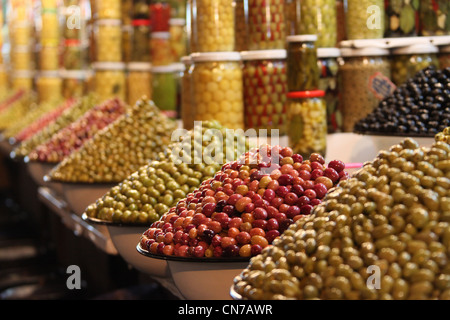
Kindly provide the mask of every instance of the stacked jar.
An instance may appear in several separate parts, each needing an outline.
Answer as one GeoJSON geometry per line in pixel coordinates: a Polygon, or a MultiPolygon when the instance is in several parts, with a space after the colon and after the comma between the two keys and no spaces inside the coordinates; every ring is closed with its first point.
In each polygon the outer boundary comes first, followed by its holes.
{"type": "Polygon", "coordinates": [[[87,91],[88,85],[87,87],[88,72],[85,70],[71,70],[67,69],[65,70],[61,70],[60,74],[62,79],[62,97],[65,99],[78,98],[83,96],[87,91]]]}
{"type": "Polygon", "coordinates": [[[180,74],[183,70],[181,64],[173,63],[174,64],[156,66],[152,65],[151,69],[152,91],[152,100],[159,109],[170,118],[178,118],[178,96],[179,88],[178,84],[180,80],[180,74]]]}
{"type": "Polygon", "coordinates": [[[152,82],[151,63],[147,62],[132,62],[127,64],[127,101],[129,105],[133,105],[137,103],[136,102],[145,97],[145,98],[152,99],[152,82]]]}
{"type": "Polygon", "coordinates": [[[287,85],[288,91],[287,96],[288,100],[287,113],[287,132],[289,144],[295,153],[299,153],[304,157],[308,157],[313,153],[318,153],[324,156],[326,152],[327,126],[327,110],[326,103],[324,98],[325,94],[324,90],[319,90],[319,81],[320,77],[316,42],[318,38],[317,35],[293,35],[287,37],[287,85]]]}
{"type": "Polygon", "coordinates": [[[178,18],[171,18],[169,21],[169,28],[171,52],[172,59],[175,61],[181,61],[182,57],[186,56],[187,50],[187,42],[186,23],[186,19],[178,18]]]}
{"type": "Polygon", "coordinates": [[[450,35],[450,7],[448,1],[424,0],[420,0],[419,14],[420,18],[420,31],[422,36],[433,36],[450,35]]]}
{"type": "Polygon", "coordinates": [[[57,103],[61,100],[62,96],[62,80],[59,71],[40,71],[36,79],[36,87],[38,96],[40,102],[53,102],[57,103]]]}
{"type": "Polygon", "coordinates": [[[96,94],[101,101],[107,100],[113,98],[118,98],[122,100],[122,101],[126,101],[126,78],[125,69],[126,65],[122,62],[97,62],[91,65],[94,71],[94,78],[93,80],[94,90],[96,94]]]}
{"type": "Polygon", "coordinates": [[[422,44],[416,44],[404,47],[397,48],[392,51],[391,67],[392,79],[394,83],[398,86],[404,83],[409,79],[415,76],[419,71],[433,65],[436,69],[440,69],[438,55],[439,49],[438,47],[428,43],[424,43],[422,44]]]}
{"type": "Polygon", "coordinates": [[[384,0],[347,0],[346,13],[345,11],[346,28],[347,38],[350,40],[365,39],[380,39],[384,37],[385,31],[385,7],[384,0]]]}
{"type": "Polygon", "coordinates": [[[150,42],[151,62],[153,66],[159,66],[168,65],[174,62],[171,45],[170,36],[170,22],[171,13],[170,4],[163,2],[157,2],[150,5],[150,13],[151,27],[150,42]]]}
{"type": "Polygon", "coordinates": [[[385,0],[385,10],[386,24],[385,37],[397,37],[418,36],[418,27],[417,22],[419,21],[418,17],[419,13],[419,7],[420,3],[419,1],[401,0],[385,0]]]}

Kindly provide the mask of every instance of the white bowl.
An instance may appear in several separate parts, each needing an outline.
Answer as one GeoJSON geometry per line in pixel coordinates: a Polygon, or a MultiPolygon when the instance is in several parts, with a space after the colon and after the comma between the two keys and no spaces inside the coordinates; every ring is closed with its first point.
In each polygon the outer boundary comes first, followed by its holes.
{"type": "Polygon", "coordinates": [[[89,205],[96,202],[100,198],[108,192],[114,185],[110,184],[101,184],[65,183],[61,183],[62,187],[64,196],[70,210],[76,214],[76,215],[81,216],[89,205]]]}

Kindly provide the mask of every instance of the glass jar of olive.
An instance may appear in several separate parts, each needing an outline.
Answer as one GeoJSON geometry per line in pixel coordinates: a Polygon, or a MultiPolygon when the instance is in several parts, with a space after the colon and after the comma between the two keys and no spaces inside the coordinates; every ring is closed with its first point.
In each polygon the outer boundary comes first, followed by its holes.
{"type": "Polygon", "coordinates": [[[133,29],[133,37],[131,55],[131,60],[134,62],[150,62],[150,23],[151,23],[149,19],[136,19],[132,21],[133,29]]]}
{"type": "Polygon", "coordinates": [[[162,66],[171,64],[175,62],[174,57],[172,50],[170,36],[170,32],[151,32],[150,41],[150,50],[151,62],[153,66],[162,66]]]}
{"type": "Polygon", "coordinates": [[[410,78],[414,77],[415,74],[421,70],[429,66],[433,66],[439,69],[438,51],[439,52],[438,47],[431,44],[427,44],[416,44],[409,46],[397,48],[392,51],[391,67],[392,73],[392,81],[398,86],[404,83],[410,78]]]}
{"type": "Polygon", "coordinates": [[[96,23],[96,61],[101,62],[118,62],[122,61],[122,40],[121,19],[104,19],[102,20],[97,20],[96,23]]]}
{"type": "Polygon", "coordinates": [[[420,31],[422,36],[429,36],[450,35],[450,6],[448,0],[438,1],[440,0],[420,0],[419,14],[420,18],[420,31]]]}
{"type": "Polygon", "coordinates": [[[235,51],[239,52],[248,50],[248,29],[246,9],[244,4],[245,0],[235,0],[235,51]]]}
{"type": "Polygon", "coordinates": [[[287,95],[288,100],[287,115],[287,132],[289,144],[295,154],[300,154],[305,158],[309,158],[312,153],[318,153],[325,157],[327,143],[327,126],[326,103],[324,99],[325,92],[320,90],[311,91],[289,92],[287,95]]]}
{"type": "Polygon", "coordinates": [[[133,20],[137,19],[139,20],[143,19],[145,20],[149,19],[150,15],[150,0],[133,0],[132,7],[132,15],[131,15],[133,20]]]}
{"type": "Polygon", "coordinates": [[[126,102],[126,86],[125,63],[119,62],[97,62],[92,65],[94,72],[94,77],[93,81],[94,87],[94,91],[100,100],[102,101],[116,97],[126,102]]]}
{"type": "Polygon", "coordinates": [[[356,49],[346,48],[341,48],[341,53],[343,58],[340,62],[338,74],[338,80],[340,96],[340,105],[343,118],[342,129],[343,132],[352,132],[356,123],[361,119],[365,117],[376,108],[381,101],[392,93],[395,87],[391,80],[391,71],[389,59],[390,52],[386,49],[370,47],[356,49]]]}
{"type": "Polygon", "coordinates": [[[60,76],[58,71],[46,71],[40,73],[36,80],[36,87],[38,95],[39,102],[55,102],[59,101],[62,97],[62,80],[60,76]]]}
{"type": "Polygon", "coordinates": [[[157,107],[162,110],[164,114],[171,118],[177,118],[177,86],[178,70],[176,64],[170,64],[168,65],[157,65],[159,66],[152,65],[151,71],[152,85],[152,99],[157,107]]]}
{"type": "Polygon", "coordinates": [[[269,135],[273,129],[278,130],[279,135],[284,135],[286,130],[286,97],[287,89],[286,66],[286,50],[280,49],[278,50],[258,50],[241,52],[243,63],[244,107],[245,125],[245,129],[253,129],[257,130],[264,129],[268,130],[269,135]]]}
{"type": "Polygon", "coordinates": [[[181,117],[184,129],[189,130],[193,129],[195,118],[192,101],[191,87],[192,69],[192,58],[189,56],[185,56],[181,58],[182,63],[184,63],[185,67],[181,79],[181,117]]]}
{"type": "Polygon", "coordinates": [[[87,86],[86,77],[87,79],[87,72],[84,70],[61,70],[62,86],[62,97],[65,99],[79,98],[83,96],[86,92],[87,86]]]}
{"type": "Polygon", "coordinates": [[[86,50],[83,46],[79,40],[72,39],[64,40],[63,59],[63,65],[65,69],[70,70],[79,70],[84,69],[87,63],[86,50]]]}
{"type": "Polygon", "coordinates": [[[95,0],[95,18],[98,19],[120,19],[121,17],[122,10],[121,9],[121,0],[95,0]]]}
{"type": "Polygon", "coordinates": [[[127,64],[127,96],[129,105],[133,105],[139,100],[144,97],[147,99],[152,99],[152,93],[151,70],[151,63],[147,62],[132,62],[127,64]]]}
{"type": "Polygon", "coordinates": [[[419,0],[412,1],[410,0],[385,0],[385,10],[386,24],[385,37],[394,37],[417,36],[418,27],[416,23],[418,19],[419,0]]]}
{"type": "Polygon", "coordinates": [[[169,20],[170,29],[169,34],[170,32],[170,44],[174,61],[180,61],[181,58],[186,55],[187,49],[187,44],[186,23],[186,19],[179,18],[175,18],[169,20]]]}
{"type": "Polygon", "coordinates": [[[347,0],[346,15],[346,31],[348,40],[365,39],[380,39],[384,37],[385,25],[385,13],[384,0],[347,0]]]}
{"type": "Polygon", "coordinates": [[[317,35],[295,35],[286,37],[287,43],[287,86],[289,92],[316,90],[319,86],[319,69],[317,63],[317,48],[315,43],[317,40],[317,35]]]}
{"type": "Polygon", "coordinates": [[[439,56],[439,64],[441,69],[444,69],[450,67],[450,45],[446,46],[444,46],[440,47],[439,56]]]}

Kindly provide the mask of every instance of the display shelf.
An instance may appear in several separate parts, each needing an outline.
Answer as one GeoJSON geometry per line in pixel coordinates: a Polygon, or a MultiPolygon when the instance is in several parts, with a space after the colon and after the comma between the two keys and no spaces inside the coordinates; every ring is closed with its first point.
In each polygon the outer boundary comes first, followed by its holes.
{"type": "Polygon", "coordinates": [[[428,44],[432,44],[437,46],[450,44],[450,36],[431,36],[427,37],[423,36],[424,37],[403,37],[393,38],[371,39],[350,40],[346,40],[339,43],[339,47],[354,48],[376,47],[380,48],[389,49],[401,47],[421,43],[428,44]]]}

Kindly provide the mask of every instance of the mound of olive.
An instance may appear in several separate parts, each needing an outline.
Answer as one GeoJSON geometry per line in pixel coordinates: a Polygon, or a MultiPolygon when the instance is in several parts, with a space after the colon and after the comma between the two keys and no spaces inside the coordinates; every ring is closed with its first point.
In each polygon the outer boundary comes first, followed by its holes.
{"type": "Polygon", "coordinates": [[[77,150],[73,152],[55,167],[49,174],[50,179],[54,181],[80,183],[119,183],[148,162],[155,159],[159,153],[164,151],[170,143],[172,131],[176,128],[176,123],[163,115],[151,100],[140,100],[115,121],[95,134],[91,139],[87,141],[77,150]]]}
{"type": "Polygon", "coordinates": [[[158,158],[133,173],[118,185],[109,190],[105,195],[87,208],[85,213],[89,217],[110,222],[128,224],[149,224],[157,220],[181,199],[185,198],[187,194],[195,190],[205,180],[213,177],[227,158],[236,159],[240,154],[238,146],[243,146],[245,152],[248,148],[248,143],[244,140],[244,136],[238,134],[226,135],[226,129],[214,121],[204,121],[201,127],[196,126],[184,136],[180,137],[182,141],[171,144],[164,154],[160,154],[158,158]],[[222,144],[222,140],[209,136],[208,131],[216,128],[225,138],[225,147],[223,152],[215,155],[214,159],[208,158],[205,150],[222,144]]]}
{"type": "Polygon", "coordinates": [[[334,190],[330,190],[323,202],[313,209],[312,214],[297,221],[258,256],[252,258],[249,265],[234,279],[233,290],[244,298],[253,299],[378,299],[382,300],[423,299],[450,299],[450,145],[441,141],[436,142],[429,148],[421,147],[410,137],[386,151],[381,151],[373,161],[367,163],[349,179],[341,182],[334,190]]]}
{"type": "Polygon", "coordinates": [[[375,110],[355,125],[355,132],[362,133],[397,134],[402,135],[425,136],[433,136],[440,132],[450,125],[450,68],[438,70],[431,66],[417,73],[413,78],[409,79],[395,90],[393,94],[381,102],[375,110]]]}

